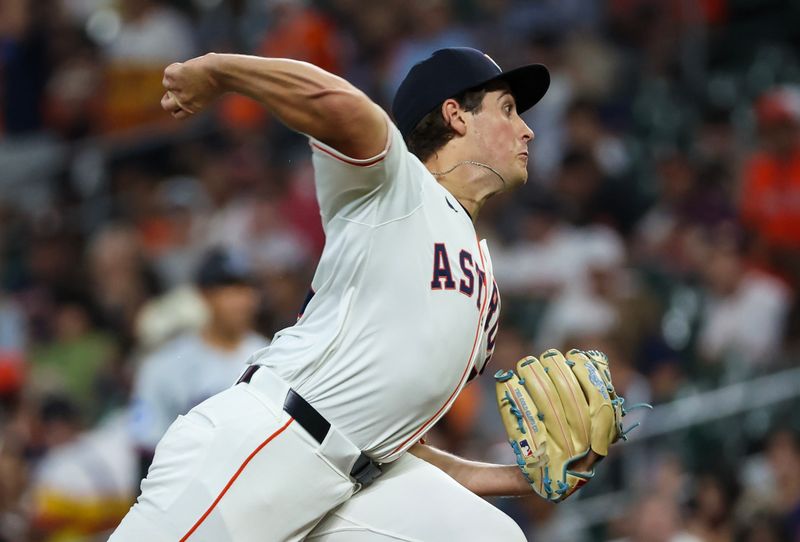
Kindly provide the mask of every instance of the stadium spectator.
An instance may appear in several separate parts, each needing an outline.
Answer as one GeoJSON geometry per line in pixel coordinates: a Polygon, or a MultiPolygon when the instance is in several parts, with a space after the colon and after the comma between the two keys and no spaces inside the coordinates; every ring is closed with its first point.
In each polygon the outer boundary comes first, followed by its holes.
{"type": "Polygon", "coordinates": [[[550,29],[532,33],[522,49],[524,53],[523,61],[543,63],[548,66],[551,78],[550,88],[537,107],[526,112],[523,117],[537,132],[546,133],[549,137],[538,139],[531,149],[531,162],[528,167],[535,175],[530,179],[547,186],[552,185],[562,163],[563,156],[569,145],[566,130],[565,117],[570,104],[574,98],[575,89],[574,76],[565,63],[563,45],[565,37],[555,29],[550,29]]]}
{"type": "Polygon", "coordinates": [[[17,135],[31,135],[43,129],[44,123],[41,105],[50,68],[48,61],[48,11],[53,8],[54,1],[10,0],[0,4],[0,38],[3,44],[3,53],[0,59],[0,134],[17,135]]]}
{"type": "Polygon", "coordinates": [[[574,271],[580,273],[579,279],[568,288],[564,288],[554,296],[542,318],[535,341],[538,350],[544,350],[548,344],[565,345],[569,340],[584,344],[592,338],[600,339],[621,324],[620,302],[633,292],[626,291],[628,286],[624,269],[626,257],[623,242],[617,233],[603,225],[576,229],[576,259],[564,258],[553,262],[559,270],[574,267],[574,271]]]}
{"type": "Polygon", "coordinates": [[[192,28],[188,19],[164,0],[128,0],[120,5],[121,24],[118,33],[105,48],[105,54],[113,62],[125,62],[158,65],[191,58],[196,52],[192,28]]]}
{"type": "Polygon", "coordinates": [[[703,540],[687,532],[681,514],[680,508],[676,502],[652,493],[637,501],[631,512],[631,517],[629,534],[623,538],[615,539],[614,542],[703,542],[703,540]]]}
{"type": "Polygon", "coordinates": [[[773,277],[755,269],[748,269],[743,256],[742,242],[737,236],[737,231],[722,227],[709,235],[707,252],[703,260],[704,281],[708,292],[698,338],[700,355],[705,361],[720,363],[723,359],[729,365],[728,370],[751,371],[758,365],[776,362],[775,356],[782,342],[786,319],[791,301],[791,293],[784,283],[773,277]]]}
{"type": "Polygon", "coordinates": [[[519,235],[510,245],[498,247],[494,252],[493,260],[498,282],[503,284],[505,292],[541,299],[548,300],[564,291],[583,288],[587,273],[583,260],[581,234],[579,230],[567,224],[560,216],[558,202],[548,193],[544,192],[535,197],[522,211],[514,228],[519,235]]]}
{"type": "MultiPolygon", "coordinates": [[[[283,57],[310,62],[334,74],[342,74],[346,68],[342,41],[338,30],[332,20],[304,0],[271,0],[267,2],[270,25],[254,53],[266,57],[283,57]]],[[[267,111],[255,101],[239,95],[226,96],[219,108],[220,122],[230,130],[254,132],[266,128],[268,117],[267,111]]],[[[268,126],[286,136],[285,129],[280,123],[268,126]]]]}
{"type": "Polygon", "coordinates": [[[51,340],[34,346],[31,351],[29,384],[31,389],[42,394],[56,393],[62,394],[78,408],[86,420],[95,421],[102,415],[108,398],[99,393],[102,382],[113,369],[114,362],[119,353],[119,347],[115,337],[99,329],[89,301],[84,296],[65,293],[56,299],[53,317],[53,336],[51,340]]]}
{"type": "Polygon", "coordinates": [[[732,171],[738,171],[742,157],[741,143],[738,139],[737,131],[731,120],[732,112],[729,108],[709,105],[702,110],[702,118],[695,134],[694,150],[699,160],[708,165],[714,164],[730,167],[732,171]]]}
{"type": "Polygon", "coordinates": [[[142,477],[146,474],[156,445],[174,419],[209,397],[231,385],[242,371],[250,355],[267,344],[266,339],[252,331],[258,305],[258,296],[245,263],[222,249],[214,249],[206,254],[197,270],[195,282],[208,306],[209,316],[205,325],[199,330],[186,332],[157,348],[143,359],[137,371],[131,401],[132,419],[131,423],[132,439],[139,453],[142,477]]]}
{"type": "Polygon", "coordinates": [[[579,226],[595,224],[603,224],[616,229],[622,233],[627,235],[638,218],[640,212],[635,191],[632,186],[628,186],[621,180],[607,177],[597,162],[591,149],[570,148],[565,153],[554,188],[565,217],[570,223],[579,226]]]}
{"type": "Polygon", "coordinates": [[[565,117],[566,137],[573,148],[582,149],[590,153],[605,176],[613,178],[618,178],[624,174],[629,166],[630,157],[624,143],[617,137],[608,131],[601,120],[598,104],[586,99],[577,99],[570,104],[565,117]]]}
{"type": "Polygon", "coordinates": [[[656,336],[644,341],[639,352],[639,361],[638,366],[647,377],[652,393],[651,404],[656,405],[671,401],[681,394],[687,383],[687,363],[684,356],[666,344],[662,337],[656,336]]]}
{"type": "Polygon", "coordinates": [[[793,285],[800,286],[800,90],[794,87],[782,87],[771,90],[760,97],[755,105],[761,149],[750,155],[744,166],[740,210],[742,220],[755,236],[755,256],[759,262],[789,279],[793,285]]]}
{"type": "Polygon", "coordinates": [[[301,268],[312,258],[310,242],[293,227],[291,223],[297,215],[284,212],[275,196],[262,189],[245,199],[237,200],[221,212],[211,236],[216,243],[249,255],[256,270],[280,273],[301,268]]]}
{"type": "Polygon", "coordinates": [[[687,531],[705,542],[727,542],[732,540],[734,535],[734,525],[733,508],[738,496],[738,490],[736,477],[731,475],[716,475],[709,473],[700,473],[696,479],[694,493],[694,498],[690,504],[690,513],[687,519],[687,531]]]}
{"type": "Polygon", "coordinates": [[[24,404],[19,395],[10,400],[4,397],[0,411],[0,539],[4,542],[9,541],[24,540],[30,526],[26,519],[25,503],[23,497],[28,492],[30,472],[32,467],[30,444],[34,414],[29,402],[24,404]]]}
{"type": "Polygon", "coordinates": [[[65,398],[52,396],[44,398],[40,411],[38,432],[41,458],[30,473],[30,492],[27,513],[30,519],[31,537],[38,540],[53,541],[85,537],[105,530],[119,522],[126,511],[132,497],[129,478],[133,478],[133,455],[119,414],[111,416],[92,429],[87,430],[75,405],[65,398]]]}
{"type": "Polygon", "coordinates": [[[86,255],[89,275],[92,281],[92,297],[99,310],[105,326],[119,336],[127,346],[134,342],[134,323],[139,310],[149,298],[160,291],[159,282],[145,259],[141,245],[134,229],[122,223],[108,223],[89,240],[86,255]]]}
{"type": "Polygon", "coordinates": [[[164,121],[160,113],[159,101],[163,93],[160,82],[163,66],[172,62],[186,60],[197,53],[193,28],[186,17],[164,0],[127,0],[119,5],[120,10],[116,26],[112,22],[107,34],[101,37],[103,57],[106,61],[104,88],[104,106],[101,118],[103,128],[109,131],[127,129],[146,122],[164,121]]]}
{"type": "Polygon", "coordinates": [[[729,195],[725,194],[725,170],[713,165],[703,169],[688,154],[677,149],[661,149],[656,162],[657,193],[655,202],[635,226],[633,255],[638,264],[676,279],[683,279],[694,275],[702,265],[695,256],[698,237],[702,237],[707,229],[736,218],[729,195]]]}
{"type": "Polygon", "coordinates": [[[191,282],[194,273],[208,245],[208,223],[207,218],[210,208],[210,203],[202,185],[195,177],[169,177],[158,184],[154,195],[155,211],[146,226],[153,233],[150,258],[154,269],[164,287],[169,288],[191,282]]]}
{"type": "Polygon", "coordinates": [[[766,450],[766,455],[773,483],[769,497],[772,511],[779,516],[791,540],[797,540],[800,536],[800,438],[796,432],[791,430],[781,430],[773,433],[770,437],[766,450]]]}
{"type": "Polygon", "coordinates": [[[476,47],[476,40],[469,28],[463,27],[456,18],[454,0],[411,0],[405,4],[407,21],[412,22],[409,28],[410,32],[401,39],[397,44],[387,68],[386,80],[389,86],[384,90],[386,98],[393,97],[401,82],[412,66],[438,49],[456,44],[466,47],[476,47]]]}
{"type": "Polygon", "coordinates": [[[90,136],[102,125],[103,84],[105,73],[105,67],[98,46],[77,29],[64,26],[55,30],[55,37],[51,38],[50,70],[41,107],[47,126],[56,135],[67,140],[76,140],[90,136]]]}

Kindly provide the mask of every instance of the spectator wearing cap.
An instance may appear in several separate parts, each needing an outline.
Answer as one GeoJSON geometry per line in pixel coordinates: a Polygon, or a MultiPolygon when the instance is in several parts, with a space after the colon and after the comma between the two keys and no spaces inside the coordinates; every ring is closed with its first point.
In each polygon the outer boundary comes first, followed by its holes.
{"type": "Polygon", "coordinates": [[[155,446],[173,420],[206,399],[233,384],[252,353],[266,346],[269,341],[252,330],[258,306],[258,294],[251,282],[250,272],[245,262],[220,249],[213,249],[205,256],[197,271],[195,283],[208,309],[207,322],[198,330],[188,331],[167,342],[144,358],[136,373],[131,405],[132,413],[131,424],[132,436],[139,453],[143,477],[151,461],[155,446]]]}

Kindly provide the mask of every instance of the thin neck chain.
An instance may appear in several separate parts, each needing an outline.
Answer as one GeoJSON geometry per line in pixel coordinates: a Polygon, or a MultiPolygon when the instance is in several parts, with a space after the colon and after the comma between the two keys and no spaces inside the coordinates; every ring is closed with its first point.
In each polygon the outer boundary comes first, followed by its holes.
{"type": "Polygon", "coordinates": [[[447,174],[451,172],[461,165],[466,164],[476,165],[487,169],[496,175],[500,179],[504,186],[506,185],[506,181],[499,172],[492,167],[486,164],[479,162],[471,160],[465,160],[455,164],[455,165],[448,169],[442,172],[435,172],[431,171],[431,174],[436,177],[442,176],[447,174]]]}

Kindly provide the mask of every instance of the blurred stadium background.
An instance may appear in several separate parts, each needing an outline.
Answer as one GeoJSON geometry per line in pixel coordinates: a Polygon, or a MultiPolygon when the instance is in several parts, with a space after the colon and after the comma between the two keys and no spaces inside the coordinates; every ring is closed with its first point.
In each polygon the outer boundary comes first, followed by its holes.
{"type": "MultiPolygon", "coordinates": [[[[207,51],[242,52],[307,60],[349,79],[385,107],[409,66],[440,46],[469,45],[481,48],[506,67],[530,61],[548,64],[554,79],[549,94],[526,118],[536,133],[530,179],[524,190],[492,200],[480,219],[481,234],[489,239],[505,308],[493,368],[506,368],[523,355],[550,347],[591,346],[609,352],[619,389],[631,402],[650,401],[657,408],[636,418],[644,425],[604,463],[595,481],[569,502],[553,507],[534,498],[497,501],[535,541],[800,541],[800,372],[798,355],[800,320],[800,90],[800,2],[790,0],[2,0],[0,9],[0,542],[103,540],[137,495],[142,456],[134,435],[130,398],[144,360],[180,335],[208,327],[204,296],[192,285],[206,252],[221,245],[257,282],[257,310],[247,326],[267,337],[295,320],[324,240],[317,213],[307,144],[246,99],[227,97],[212,111],[187,123],[177,123],[159,109],[161,72],[166,65],[207,51]]],[[[448,417],[428,436],[432,442],[472,458],[511,460],[493,404],[492,378],[486,376],[466,390],[448,417]]],[[[178,376],[166,366],[152,377],[168,389],[178,376]]]]}

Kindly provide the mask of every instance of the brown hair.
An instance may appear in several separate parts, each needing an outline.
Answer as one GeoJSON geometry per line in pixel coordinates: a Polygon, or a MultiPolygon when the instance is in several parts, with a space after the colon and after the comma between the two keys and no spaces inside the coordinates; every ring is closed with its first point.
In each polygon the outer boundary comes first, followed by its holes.
{"type": "MultiPolygon", "coordinates": [[[[423,162],[427,160],[432,156],[457,134],[445,120],[441,112],[441,103],[435,109],[422,118],[407,137],[406,142],[409,150],[423,162]]],[[[477,90],[473,89],[465,91],[453,97],[464,111],[476,113],[480,111],[485,94],[491,89],[486,86],[477,90]]]]}

